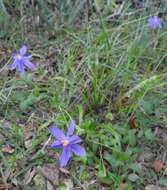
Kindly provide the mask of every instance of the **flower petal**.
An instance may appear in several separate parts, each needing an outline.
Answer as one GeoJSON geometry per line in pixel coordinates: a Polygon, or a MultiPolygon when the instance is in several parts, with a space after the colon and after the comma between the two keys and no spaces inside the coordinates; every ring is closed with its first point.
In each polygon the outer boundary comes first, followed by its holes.
{"type": "Polygon", "coordinates": [[[17,65],[17,60],[14,60],[10,67],[11,71],[12,70],[16,69],[17,65]]]}
{"type": "Polygon", "coordinates": [[[67,133],[67,136],[69,136],[73,135],[75,128],[75,121],[73,120],[71,120],[69,126],[67,133]]]}
{"type": "Polygon", "coordinates": [[[85,156],[86,154],[86,152],[84,148],[79,145],[75,144],[73,145],[71,145],[71,149],[76,155],[81,156],[85,156]]]}
{"type": "Polygon", "coordinates": [[[15,60],[15,57],[17,53],[16,51],[13,51],[11,55],[15,60]]]}
{"type": "Polygon", "coordinates": [[[49,147],[54,148],[62,148],[63,147],[61,141],[56,141],[58,140],[54,141],[54,143],[50,145],[49,146],[49,147]]]}
{"type": "Polygon", "coordinates": [[[64,132],[56,127],[52,126],[49,126],[49,129],[51,133],[56,139],[60,140],[65,139],[65,137],[64,132]]]}
{"type": "Polygon", "coordinates": [[[34,70],[35,69],[35,65],[31,62],[29,61],[25,61],[24,63],[30,70],[34,70]]]}
{"type": "Polygon", "coordinates": [[[60,167],[62,167],[66,166],[69,160],[71,155],[70,151],[70,147],[68,146],[64,148],[62,153],[60,157],[60,167]]]}
{"type": "Polygon", "coordinates": [[[18,69],[21,75],[25,73],[25,68],[23,63],[21,62],[20,62],[16,65],[18,65],[18,69]]]}
{"type": "Polygon", "coordinates": [[[23,56],[27,59],[31,59],[32,57],[32,55],[27,55],[29,56],[23,56]]]}
{"type": "Polygon", "coordinates": [[[73,137],[68,137],[67,140],[69,140],[70,144],[76,144],[82,142],[81,138],[78,136],[76,135],[71,136],[73,137]]]}
{"type": "Polygon", "coordinates": [[[22,55],[22,56],[26,54],[27,50],[27,47],[24,45],[20,48],[19,53],[20,51],[20,55],[22,55]]]}

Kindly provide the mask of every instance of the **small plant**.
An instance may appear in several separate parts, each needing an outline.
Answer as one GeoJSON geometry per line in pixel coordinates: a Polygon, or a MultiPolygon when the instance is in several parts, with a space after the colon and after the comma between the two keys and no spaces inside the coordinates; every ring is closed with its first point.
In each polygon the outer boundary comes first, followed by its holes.
{"type": "Polygon", "coordinates": [[[163,1],[156,11],[151,10],[154,6],[148,3],[156,0],[144,1],[133,1],[113,0],[103,1],[71,0],[65,1],[59,0],[55,1],[47,0],[30,1],[12,0],[0,1],[0,104],[0,188],[13,189],[40,189],[36,186],[42,179],[41,187],[45,189],[44,184],[50,189],[65,189],[67,185],[69,189],[103,189],[120,190],[147,189],[147,185],[153,183],[157,185],[166,186],[166,141],[166,131],[167,121],[166,117],[167,109],[166,80],[167,43],[165,10],[167,1],[163,1]],[[9,70],[7,60],[13,46],[17,48],[19,44],[27,44],[33,48],[33,53],[29,55],[27,46],[23,45],[17,52],[12,55],[10,70],[16,70],[22,77],[13,76],[9,70]],[[61,126],[66,125],[68,116],[77,117],[77,134],[74,133],[76,125],[72,119],[69,123],[67,133],[49,123],[57,123],[61,126]],[[27,70],[36,71],[35,75],[26,74],[27,70]],[[49,131],[54,140],[50,145],[50,136],[48,140],[49,131]],[[82,140],[87,145],[86,150],[81,145],[82,140]],[[55,181],[59,182],[58,178],[62,181],[51,188],[55,181]],[[58,158],[59,167],[52,158],[58,158]],[[156,171],[154,163],[161,166],[156,171]],[[74,152],[77,156],[70,162],[74,152]],[[36,65],[41,65],[37,71],[36,65]],[[31,60],[33,54],[35,60],[31,60]],[[64,167],[69,165],[68,170],[64,167]]]}

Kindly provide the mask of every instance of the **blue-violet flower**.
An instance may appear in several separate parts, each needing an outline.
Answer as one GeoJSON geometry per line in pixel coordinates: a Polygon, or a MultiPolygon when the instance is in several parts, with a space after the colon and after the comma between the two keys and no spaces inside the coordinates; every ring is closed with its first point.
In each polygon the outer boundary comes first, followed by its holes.
{"type": "Polygon", "coordinates": [[[54,126],[49,126],[49,129],[51,133],[55,138],[56,140],[50,146],[50,147],[55,148],[63,148],[63,150],[60,157],[60,167],[62,167],[66,166],[71,156],[71,152],[72,152],[79,156],[85,156],[86,154],[86,150],[78,144],[82,141],[79,136],[75,135],[73,135],[75,128],[75,122],[72,120],[71,119],[67,133],[67,135],[65,135],[63,131],[54,126]]]}
{"type": "Polygon", "coordinates": [[[148,20],[149,27],[153,29],[158,29],[162,28],[162,23],[161,19],[157,16],[150,16],[148,20]]]}
{"type": "Polygon", "coordinates": [[[30,61],[30,60],[32,56],[33,55],[26,55],[27,49],[27,48],[24,44],[20,49],[18,53],[14,53],[13,56],[13,60],[14,60],[11,65],[10,69],[12,70],[16,69],[17,66],[18,68],[18,69],[21,75],[25,73],[25,67],[27,67],[31,70],[34,70],[35,68],[34,64],[31,62],[30,61]]]}

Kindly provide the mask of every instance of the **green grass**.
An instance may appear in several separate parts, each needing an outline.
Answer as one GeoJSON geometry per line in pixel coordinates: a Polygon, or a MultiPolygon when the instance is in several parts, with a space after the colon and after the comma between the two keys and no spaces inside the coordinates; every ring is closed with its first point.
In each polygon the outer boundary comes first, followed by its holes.
{"type": "MultiPolygon", "coordinates": [[[[86,1],[75,3],[56,0],[57,12],[53,10],[53,5],[47,1],[39,0],[36,6],[25,1],[18,1],[11,3],[7,1],[1,1],[0,27],[1,25],[0,38],[1,42],[0,47],[0,64],[1,68],[0,85],[0,138],[0,177],[0,184],[8,183],[15,185],[14,189],[35,187],[33,179],[28,185],[22,183],[28,170],[47,163],[58,164],[58,160],[51,157],[58,154],[57,150],[48,149],[46,145],[50,136],[47,126],[52,123],[66,131],[68,122],[71,118],[75,119],[77,124],[76,131],[83,139],[83,145],[88,153],[86,158],[73,157],[67,168],[71,173],[62,179],[71,178],[75,188],[86,189],[100,189],[104,187],[114,190],[123,190],[122,184],[126,184],[126,190],[140,189],[147,184],[145,176],[141,168],[141,163],[138,159],[147,144],[153,144],[157,142],[157,137],[154,128],[159,125],[165,132],[167,126],[166,109],[167,98],[166,89],[167,85],[166,64],[166,43],[167,39],[165,22],[162,30],[152,31],[147,25],[147,19],[150,14],[156,14],[155,9],[156,5],[151,8],[152,12],[144,11],[139,14],[135,8],[129,0],[124,4],[123,13],[128,14],[135,11],[137,12],[128,16],[121,16],[110,21],[111,12],[118,8],[116,1],[108,1],[108,5],[100,1],[90,1],[90,11],[85,4],[86,1]],[[39,68],[34,72],[29,72],[21,78],[17,72],[9,72],[10,56],[13,50],[18,48],[23,44],[27,44],[33,56],[33,63],[39,68]],[[11,146],[15,151],[9,154],[4,152],[3,147],[11,146]],[[24,133],[31,130],[32,136],[25,141],[24,133]],[[6,171],[10,171],[10,175],[6,180],[5,175],[6,171]],[[85,16],[88,11],[92,12],[89,19],[85,16]],[[135,117],[136,126],[130,122],[135,117]],[[134,172],[136,176],[132,179],[134,172]],[[39,12],[34,11],[39,8],[39,12]]],[[[157,183],[161,180],[166,180],[166,174],[153,173],[157,183]]],[[[65,189],[63,180],[57,189],[65,189]]],[[[164,145],[159,144],[165,154],[164,145]]],[[[163,6],[157,10],[163,13],[163,6]]],[[[166,21],[166,14],[162,19],[166,21]]],[[[147,2],[144,7],[148,6],[147,2]]]]}

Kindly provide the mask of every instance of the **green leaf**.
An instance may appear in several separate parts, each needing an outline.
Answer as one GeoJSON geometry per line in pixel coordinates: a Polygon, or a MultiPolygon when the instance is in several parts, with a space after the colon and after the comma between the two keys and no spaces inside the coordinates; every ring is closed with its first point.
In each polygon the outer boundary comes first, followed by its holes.
{"type": "Polygon", "coordinates": [[[101,178],[107,176],[105,175],[103,170],[100,170],[97,174],[97,176],[101,178]]]}
{"type": "Polygon", "coordinates": [[[109,120],[113,120],[113,114],[110,112],[106,114],[105,118],[109,120]]]}
{"type": "Polygon", "coordinates": [[[147,129],[145,132],[145,137],[149,140],[153,140],[154,139],[154,135],[152,131],[150,130],[152,129],[147,129]]]}
{"type": "Polygon", "coordinates": [[[130,130],[132,131],[128,131],[128,138],[129,142],[128,143],[133,146],[136,145],[136,140],[135,131],[134,131],[130,130]]]}
{"type": "Polygon", "coordinates": [[[167,187],[167,179],[160,179],[159,182],[159,184],[164,186],[167,187]]]}
{"type": "Polygon", "coordinates": [[[20,108],[22,112],[28,111],[26,110],[33,105],[37,100],[37,98],[35,96],[31,95],[29,95],[27,99],[26,99],[20,103],[20,108]]]}
{"type": "Polygon", "coordinates": [[[117,158],[115,156],[108,154],[103,158],[105,159],[110,163],[113,168],[116,168],[120,166],[123,166],[123,162],[119,160],[117,160],[117,158]]]}
{"type": "Polygon", "coordinates": [[[131,164],[130,168],[134,171],[132,172],[140,173],[141,171],[141,165],[137,163],[133,163],[134,164],[131,164]]]}
{"type": "Polygon", "coordinates": [[[112,151],[115,152],[115,156],[116,155],[118,160],[123,161],[128,161],[130,158],[129,154],[126,152],[120,152],[112,151]]]}

